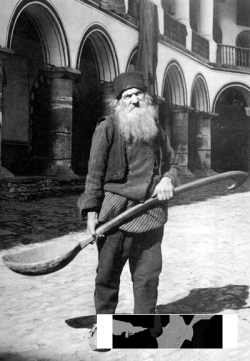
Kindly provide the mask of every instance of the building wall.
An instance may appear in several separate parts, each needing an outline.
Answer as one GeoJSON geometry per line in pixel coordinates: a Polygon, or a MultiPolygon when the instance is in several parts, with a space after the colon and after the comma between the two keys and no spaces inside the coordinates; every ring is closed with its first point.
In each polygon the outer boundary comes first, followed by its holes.
{"type": "Polygon", "coordinates": [[[248,87],[250,84],[250,77],[249,73],[242,71],[219,70],[215,69],[210,65],[204,64],[195,58],[186,54],[176,49],[170,48],[160,44],[159,47],[158,65],[157,69],[158,83],[158,92],[161,96],[164,84],[164,74],[166,69],[168,65],[171,61],[176,61],[180,66],[183,72],[186,86],[187,90],[187,99],[188,101],[186,105],[190,106],[191,92],[193,82],[195,78],[198,73],[202,74],[206,80],[208,87],[210,102],[210,110],[212,113],[212,106],[215,98],[218,92],[227,84],[233,83],[237,83],[246,84],[248,87]]]}
{"type": "MultiPolygon", "coordinates": [[[[11,45],[11,33],[17,17],[23,9],[30,10],[42,29],[46,41],[47,57],[54,66],[76,69],[80,69],[81,58],[85,40],[90,38],[97,30],[106,42],[113,59],[114,72],[119,73],[126,71],[131,53],[138,44],[138,30],[136,26],[113,13],[100,11],[95,2],[89,2],[82,0],[44,0],[36,1],[1,0],[0,27],[0,46],[4,48],[11,45]]],[[[250,106],[250,97],[248,89],[250,85],[250,73],[248,69],[219,68],[210,63],[203,60],[179,46],[177,47],[161,40],[158,47],[157,86],[158,95],[163,96],[167,77],[167,72],[172,65],[178,67],[179,75],[179,85],[184,95],[183,104],[176,105],[192,106],[192,91],[196,75],[202,76],[205,82],[208,101],[208,112],[215,112],[215,101],[223,88],[232,85],[236,85],[238,89],[242,87],[247,106],[250,106]]],[[[3,88],[3,115],[2,138],[3,142],[18,142],[26,145],[28,155],[30,136],[30,102],[31,90],[34,81],[39,74],[39,66],[40,66],[14,54],[9,56],[9,60],[3,63],[7,78],[7,86],[3,88]]],[[[236,0],[228,0],[224,2],[218,1],[215,5],[215,12],[216,20],[222,31],[223,37],[223,44],[235,46],[237,35],[242,31],[249,28],[236,25],[236,0]]],[[[83,79],[78,88],[80,96],[85,94],[85,84],[83,79]]],[[[105,75],[99,81],[112,82],[111,76],[105,75]]],[[[16,152],[12,145],[12,155],[16,152]]],[[[156,1],[159,11],[160,2],[156,1]]],[[[163,25],[160,20],[162,34],[163,25]]],[[[163,16],[161,11],[159,15],[163,16]]]]}
{"type": "Polygon", "coordinates": [[[227,45],[236,46],[236,39],[238,34],[245,30],[249,30],[249,28],[242,26],[236,24],[237,14],[237,1],[235,0],[228,0],[224,2],[220,2],[218,1],[215,5],[215,17],[218,24],[221,28],[223,36],[222,41],[224,45],[227,45]]]}

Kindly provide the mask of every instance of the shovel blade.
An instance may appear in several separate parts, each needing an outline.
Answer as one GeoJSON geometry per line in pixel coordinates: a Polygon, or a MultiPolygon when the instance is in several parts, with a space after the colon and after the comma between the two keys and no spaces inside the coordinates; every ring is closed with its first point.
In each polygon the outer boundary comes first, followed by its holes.
{"type": "Polygon", "coordinates": [[[69,240],[69,237],[63,237],[60,239],[50,241],[38,246],[33,247],[25,250],[13,253],[8,254],[3,256],[3,260],[6,265],[13,271],[21,274],[34,276],[39,275],[48,274],[56,271],[66,266],[78,253],[81,249],[78,241],[74,240],[69,240]]]}

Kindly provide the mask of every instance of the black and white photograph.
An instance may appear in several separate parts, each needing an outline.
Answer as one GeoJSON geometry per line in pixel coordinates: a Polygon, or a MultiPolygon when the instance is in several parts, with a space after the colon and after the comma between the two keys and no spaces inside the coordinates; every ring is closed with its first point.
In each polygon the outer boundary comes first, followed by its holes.
{"type": "Polygon", "coordinates": [[[0,0],[0,316],[0,361],[217,361],[248,361],[250,357],[250,215],[250,0],[0,0]]]}

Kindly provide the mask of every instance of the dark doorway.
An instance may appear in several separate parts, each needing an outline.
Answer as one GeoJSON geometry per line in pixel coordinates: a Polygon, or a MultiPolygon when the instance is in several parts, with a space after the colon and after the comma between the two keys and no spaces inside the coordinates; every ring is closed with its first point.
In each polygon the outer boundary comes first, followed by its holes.
{"type": "Polygon", "coordinates": [[[50,115],[49,112],[50,83],[43,75],[39,75],[35,81],[32,88],[31,92],[30,107],[30,118],[31,124],[30,131],[30,155],[29,159],[30,167],[30,173],[33,175],[38,175],[42,174],[44,170],[47,163],[49,145],[48,141],[49,137],[49,124],[48,120],[50,115]]]}
{"type": "Polygon", "coordinates": [[[99,76],[95,53],[92,47],[91,42],[87,39],[83,47],[80,68],[82,75],[81,83],[74,86],[73,109],[72,140],[72,170],[78,175],[86,175],[87,171],[90,148],[93,134],[98,120],[102,116],[101,97],[101,83],[99,76]]]}
{"type": "Polygon", "coordinates": [[[217,172],[221,172],[237,170],[248,171],[248,161],[247,148],[250,126],[249,128],[250,119],[246,116],[245,107],[247,107],[246,101],[240,91],[234,88],[229,88],[222,93],[219,98],[216,105],[215,112],[218,113],[218,117],[212,119],[212,125],[211,133],[212,163],[212,169],[217,172]]]}
{"type": "Polygon", "coordinates": [[[41,62],[44,58],[43,44],[41,40],[40,36],[34,23],[29,15],[24,11],[23,11],[18,18],[15,27],[13,35],[12,44],[11,48],[16,52],[14,53],[35,62],[41,62]]]}

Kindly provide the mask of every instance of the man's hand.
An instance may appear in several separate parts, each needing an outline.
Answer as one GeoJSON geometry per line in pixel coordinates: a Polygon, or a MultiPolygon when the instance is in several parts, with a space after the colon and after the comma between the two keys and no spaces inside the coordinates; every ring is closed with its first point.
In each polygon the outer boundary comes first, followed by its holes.
{"type": "Polygon", "coordinates": [[[152,197],[153,197],[157,196],[159,201],[161,201],[168,200],[172,198],[174,194],[174,187],[170,178],[168,177],[163,177],[160,182],[159,182],[155,188],[153,195],[152,193],[152,197]]]}
{"type": "Polygon", "coordinates": [[[93,236],[95,236],[95,230],[97,226],[98,222],[98,213],[96,212],[88,212],[87,225],[87,232],[93,236]]]}

